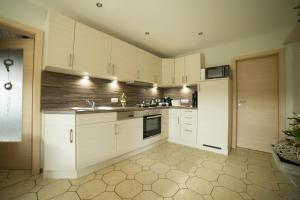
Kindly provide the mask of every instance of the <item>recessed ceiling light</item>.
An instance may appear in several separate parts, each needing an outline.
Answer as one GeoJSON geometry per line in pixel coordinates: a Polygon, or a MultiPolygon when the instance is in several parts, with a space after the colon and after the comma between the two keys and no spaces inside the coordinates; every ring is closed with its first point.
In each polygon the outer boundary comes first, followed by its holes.
{"type": "Polygon", "coordinates": [[[96,6],[99,8],[103,7],[103,4],[99,2],[98,3],[97,1],[96,6]]]}
{"type": "Polygon", "coordinates": [[[145,35],[150,35],[150,32],[145,32],[145,35]]]}
{"type": "Polygon", "coordinates": [[[203,35],[203,32],[199,32],[198,34],[199,36],[203,35]]]}

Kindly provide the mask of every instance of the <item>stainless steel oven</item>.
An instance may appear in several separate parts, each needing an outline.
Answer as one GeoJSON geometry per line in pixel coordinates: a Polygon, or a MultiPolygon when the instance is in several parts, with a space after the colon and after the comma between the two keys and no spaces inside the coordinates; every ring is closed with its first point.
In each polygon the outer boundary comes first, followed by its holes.
{"type": "Polygon", "coordinates": [[[162,117],[161,112],[160,110],[153,110],[147,111],[149,110],[145,111],[144,110],[143,125],[143,138],[145,139],[156,135],[161,134],[161,121],[162,117]]]}

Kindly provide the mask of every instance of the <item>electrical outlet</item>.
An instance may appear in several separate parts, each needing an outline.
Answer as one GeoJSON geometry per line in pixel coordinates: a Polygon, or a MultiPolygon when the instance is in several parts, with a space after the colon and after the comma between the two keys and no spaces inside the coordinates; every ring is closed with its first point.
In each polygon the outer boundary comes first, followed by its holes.
{"type": "Polygon", "coordinates": [[[118,98],[111,98],[111,103],[118,103],[118,98]]]}

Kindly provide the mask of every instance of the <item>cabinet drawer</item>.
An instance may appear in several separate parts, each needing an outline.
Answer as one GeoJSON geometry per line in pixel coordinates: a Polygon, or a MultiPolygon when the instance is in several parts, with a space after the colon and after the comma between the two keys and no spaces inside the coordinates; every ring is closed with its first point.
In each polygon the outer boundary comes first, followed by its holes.
{"type": "Polygon", "coordinates": [[[84,114],[80,114],[76,115],[76,124],[77,126],[91,124],[99,123],[108,122],[116,121],[117,119],[116,111],[111,113],[100,113],[84,114]]]}

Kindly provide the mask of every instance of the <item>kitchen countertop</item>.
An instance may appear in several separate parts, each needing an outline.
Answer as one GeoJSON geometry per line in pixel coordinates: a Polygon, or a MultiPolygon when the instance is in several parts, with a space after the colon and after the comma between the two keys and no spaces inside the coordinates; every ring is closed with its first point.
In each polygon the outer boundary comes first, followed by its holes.
{"type": "Polygon", "coordinates": [[[153,110],[156,109],[189,109],[196,110],[198,109],[193,107],[187,106],[161,106],[159,107],[115,107],[101,107],[95,110],[84,110],[79,108],[77,109],[76,110],[69,107],[70,108],[50,108],[42,109],[42,112],[45,113],[51,113],[56,114],[54,113],[74,114],[78,114],[97,113],[118,112],[135,111],[153,110]]]}

